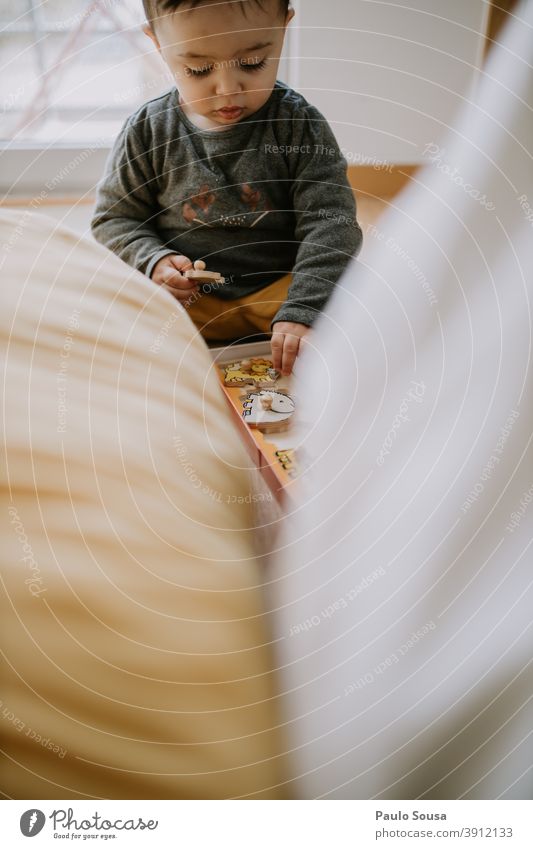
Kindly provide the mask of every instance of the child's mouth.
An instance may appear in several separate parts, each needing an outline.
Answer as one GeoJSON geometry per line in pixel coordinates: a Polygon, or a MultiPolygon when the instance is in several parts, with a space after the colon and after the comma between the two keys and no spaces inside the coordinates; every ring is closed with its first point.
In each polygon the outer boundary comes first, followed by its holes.
{"type": "Polygon", "coordinates": [[[242,115],[243,109],[242,107],[235,106],[231,107],[225,107],[216,111],[219,116],[226,119],[233,120],[240,117],[242,115]]]}

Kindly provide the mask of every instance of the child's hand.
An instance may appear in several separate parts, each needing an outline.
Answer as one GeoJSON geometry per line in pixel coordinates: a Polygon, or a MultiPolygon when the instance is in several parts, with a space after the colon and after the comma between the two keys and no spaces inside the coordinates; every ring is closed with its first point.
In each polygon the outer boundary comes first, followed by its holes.
{"type": "Polygon", "coordinates": [[[311,328],[303,324],[292,322],[282,322],[277,322],[273,325],[271,342],[273,363],[273,367],[286,375],[290,375],[295,360],[300,350],[302,339],[307,335],[311,328]]]}
{"type": "Polygon", "coordinates": [[[156,283],[167,289],[178,301],[186,301],[190,296],[198,291],[198,286],[192,281],[190,281],[180,273],[193,268],[193,264],[190,259],[182,255],[173,254],[169,254],[158,261],[152,270],[151,279],[156,283]]]}

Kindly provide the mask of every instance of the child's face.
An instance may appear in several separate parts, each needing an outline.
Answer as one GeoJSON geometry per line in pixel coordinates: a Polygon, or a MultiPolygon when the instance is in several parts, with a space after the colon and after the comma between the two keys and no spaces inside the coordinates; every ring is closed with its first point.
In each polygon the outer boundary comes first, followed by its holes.
{"type": "Polygon", "coordinates": [[[275,84],[286,25],[295,14],[291,9],[285,18],[278,0],[263,0],[262,7],[257,3],[245,0],[245,15],[240,2],[208,2],[192,9],[186,6],[158,18],[153,31],[147,26],[144,30],[153,40],[176,81],[182,107],[194,124],[203,129],[214,129],[227,127],[254,113],[267,101],[275,84]]]}

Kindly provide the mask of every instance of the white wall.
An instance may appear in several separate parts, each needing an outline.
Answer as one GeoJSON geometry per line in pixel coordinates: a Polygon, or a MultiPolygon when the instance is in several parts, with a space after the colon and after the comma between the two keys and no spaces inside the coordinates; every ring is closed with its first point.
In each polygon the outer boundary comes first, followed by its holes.
{"type": "Polygon", "coordinates": [[[360,165],[364,157],[399,163],[421,162],[423,149],[428,143],[436,142],[453,119],[456,109],[471,92],[481,58],[489,6],[484,0],[354,0],[292,0],[297,14],[291,23],[289,84],[296,88],[328,118],[349,162],[360,165]]]}

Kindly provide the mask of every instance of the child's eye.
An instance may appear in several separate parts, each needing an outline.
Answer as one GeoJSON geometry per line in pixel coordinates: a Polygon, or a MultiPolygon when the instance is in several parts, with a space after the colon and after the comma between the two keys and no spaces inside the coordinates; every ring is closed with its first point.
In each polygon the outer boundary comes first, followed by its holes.
{"type": "Polygon", "coordinates": [[[243,62],[239,63],[242,70],[251,71],[256,71],[260,70],[264,68],[266,64],[266,60],[261,60],[260,62],[253,64],[243,62]]]}
{"type": "MultiPolygon", "coordinates": [[[[240,69],[249,72],[253,72],[261,70],[265,67],[266,63],[265,58],[259,62],[255,63],[250,63],[242,60],[236,63],[240,69]]],[[[203,68],[196,69],[192,68],[186,68],[185,70],[187,75],[198,77],[207,76],[212,70],[218,66],[220,66],[219,63],[215,63],[215,65],[207,66],[203,68]]]]}
{"type": "Polygon", "coordinates": [[[212,68],[210,67],[206,67],[200,69],[186,68],[186,74],[194,76],[205,76],[211,72],[212,68]]]}

